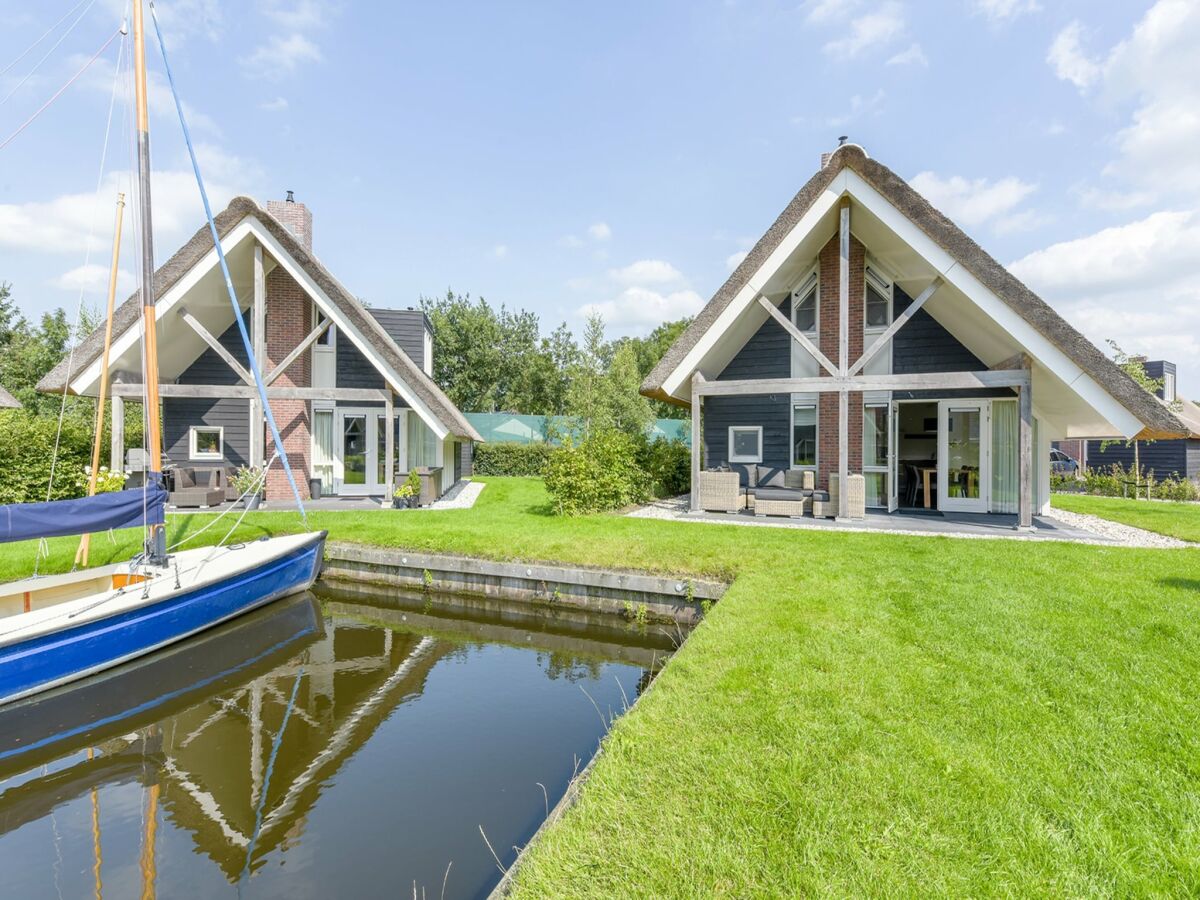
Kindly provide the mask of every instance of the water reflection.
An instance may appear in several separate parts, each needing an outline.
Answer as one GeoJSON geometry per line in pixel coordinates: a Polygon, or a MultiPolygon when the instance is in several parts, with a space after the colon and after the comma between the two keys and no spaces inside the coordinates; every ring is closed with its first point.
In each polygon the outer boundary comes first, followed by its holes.
{"type": "Polygon", "coordinates": [[[638,695],[680,636],[651,633],[557,609],[530,615],[498,604],[465,599],[450,607],[429,597],[327,595],[292,598],[140,663],[0,713],[0,856],[9,890],[20,896],[307,896],[393,896],[424,888],[426,895],[454,897],[484,895],[500,876],[480,829],[506,866],[595,749],[607,723],[638,695]]]}

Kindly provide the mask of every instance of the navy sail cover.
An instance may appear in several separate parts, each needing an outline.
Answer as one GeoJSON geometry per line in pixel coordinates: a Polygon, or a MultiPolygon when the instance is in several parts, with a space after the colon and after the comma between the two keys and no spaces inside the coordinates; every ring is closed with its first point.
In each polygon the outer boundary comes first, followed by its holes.
{"type": "Polygon", "coordinates": [[[144,488],[133,488],[77,499],[30,503],[0,505],[0,542],[7,542],[81,534],[163,523],[167,492],[159,481],[152,481],[144,488]]]}

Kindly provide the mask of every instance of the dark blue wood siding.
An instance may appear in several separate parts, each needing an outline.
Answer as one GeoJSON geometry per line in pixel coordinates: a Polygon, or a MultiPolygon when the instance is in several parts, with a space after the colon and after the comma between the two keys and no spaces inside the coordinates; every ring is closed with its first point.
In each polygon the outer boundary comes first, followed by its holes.
{"type": "MultiPolygon", "coordinates": [[[[1200,440],[1180,440],[1143,441],[1138,444],[1139,461],[1143,470],[1153,470],[1156,477],[1200,477],[1200,440]]],[[[1103,441],[1088,441],[1087,462],[1092,469],[1103,469],[1118,463],[1127,469],[1133,468],[1134,450],[1132,445],[1127,446],[1123,441],[1110,444],[1107,448],[1102,450],[1103,441]]]]}
{"type": "MultiPolygon", "coordinates": [[[[170,461],[177,464],[189,464],[189,433],[192,425],[221,426],[224,430],[224,447],[225,463],[234,466],[247,465],[249,457],[249,401],[242,399],[214,399],[164,398],[163,403],[164,450],[170,461]]],[[[206,349],[177,380],[178,384],[234,385],[242,383],[240,379],[212,349],[206,349]]],[[[217,339],[243,366],[248,365],[248,359],[236,322],[217,339]]],[[[245,317],[248,331],[250,327],[250,314],[246,312],[245,317]]],[[[196,461],[200,464],[214,465],[215,461],[196,461]]]]}
{"type": "Polygon", "coordinates": [[[421,309],[384,309],[368,308],[369,312],[383,327],[396,343],[418,366],[424,368],[424,335],[431,330],[426,314],[421,309]]]}
{"type": "MultiPolygon", "coordinates": [[[[737,425],[763,426],[763,465],[777,470],[790,467],[790,395],[781,394],[740,397],[710,397],[704,401],[704,466],[711,467],[728,464],[728,427],[737,425]]],[[[791,336],[773,320],[768,319],[746,343],[719,376],[718,380],[765,378],[786,378],[791,376],[791,336]]],[[[786,316],[790,316],[790,300],[784,300],[779,309],[786,316]]],[[[745,483],[745,466],[732,464],[742,475],[745,483]]]]}
{"type": "MultiPolygon", "coordinates": [[[[934,319],[926,309],[922,308],[894,335],[892,350],[892,370],[894,374],[910,374],[981,371],[989,368],[934,319]]],[[[952,398],[956,396],[987,397],[1013,396],[1013,392],[1007,388],[987,391],[944,391],[894,392],[893,397],[898,400],[952,398]]],[[[893,308],[896,316],[911,305],[913,299],[898,286],[894,286],[893,308]]]]}

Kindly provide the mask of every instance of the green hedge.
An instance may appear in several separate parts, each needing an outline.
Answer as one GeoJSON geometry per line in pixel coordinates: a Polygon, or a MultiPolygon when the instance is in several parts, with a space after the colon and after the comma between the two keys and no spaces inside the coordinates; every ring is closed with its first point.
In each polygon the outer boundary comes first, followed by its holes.
{"type": "Polygon", "coordinates": [[[542,442],[526,444],[511,442],[488,442],[475,445],[473,468],[475,474],[486,476],[514,476],[523,477],[540,476],[544,473],[546,464],[553,449],[550,445],[542,442]]]}
{"type": "Polygon", "coordinates": [[[613,430],[595,431],[578,446],[565,445],[554,449],[546,465],[544,476],[546,487],[550,495],[554,512],[559,515],[579,515],[618,509],[647,500],[650,495],[650,480],[639,464],[637,441],[626,434],[613,430]]]}
{"type": "Polygon", "coordinates": [[[683,441],[660,438],[653,441],[643,439],[637,449],[637,463],[650,480],[650,487],[654,495],[660,497],[672,497],[689,492],[690,483],[690,449],[683,441]]]}
{"type": "MultiPolygon", "coordinates": [[[[33,415],[22,409],[0,411],[0,504],[46,501],[58,424],[57,417],[33,415]]],[[[54,484],[50,499],[63,499],[82,496],[84,492],[80,479],[84,466],[90,464],[93,428],[77,416],[66,416],[64,420],[54,472],[54,484]]]]}
{"type": "MultiPolygon", "coordinates": [[[[1088,469],[1080,473],[1079,477],[1051,475],[1051,489],[1100,496],[1119,497],[1134,496],[1134,474],[1132,466],[1127,469],[1117,462],[1109,467],[1088,469]]],[[[1200,489],[1193,480],[1170,477],[1156,479],[1153,470],[1143,470],[1136,496],[1144,497],[1149,493],[1150,498],[1159,500],[1192,501],[1200,500],[1200,489]]]]}

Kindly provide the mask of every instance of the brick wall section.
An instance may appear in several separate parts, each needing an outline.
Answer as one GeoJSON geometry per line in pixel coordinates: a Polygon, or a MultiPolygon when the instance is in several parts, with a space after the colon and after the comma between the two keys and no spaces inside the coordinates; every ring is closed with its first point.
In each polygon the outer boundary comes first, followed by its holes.
{"type": "MultiPolygon", "coordinates": [[[[289,354],[312,329],[311,301],[300,286],[280,266],[266,277],[266,372],[270,371],[289,354]]],[[[311,416],[310,403],[306,401],[276,399],[270,402],[302,498],[308,499],[308,476],[310,471],[311,437],[311,416]]],[[[273,384],[278,387],[311,387],[311,354],[303,353],[273,384]]],[[[283,467],[277,463],[267,472],[266,497],[270,500],[287,500],[292,496],[283,467]]],[[[264,448],[268,460],[274,451],[272,437],[266,428],[264,448]]]]}
{"type": "MultiPolygon", "coordinates": [[[[819,348],[836,366],[839,362],[839,325],[840,259],[839,237],[836,233],[819,253],[820,304],[819,319],[819,348]]],[[[839,427],[838,394],[822,393],[819,400],[818,439],[818,488],[827,489],[829,474],[838,471],[839,451],[839,427]]],[[[849,286],[849,360],[851,364],[859,358],[864,350],[863,329],[865,278],[865,247],[851,235],[849,286]]],[[[863,417],[863,396],[861,392],[851,392],[848,405],[849,469],[852,473],[861,471],[863,417]]]]}

